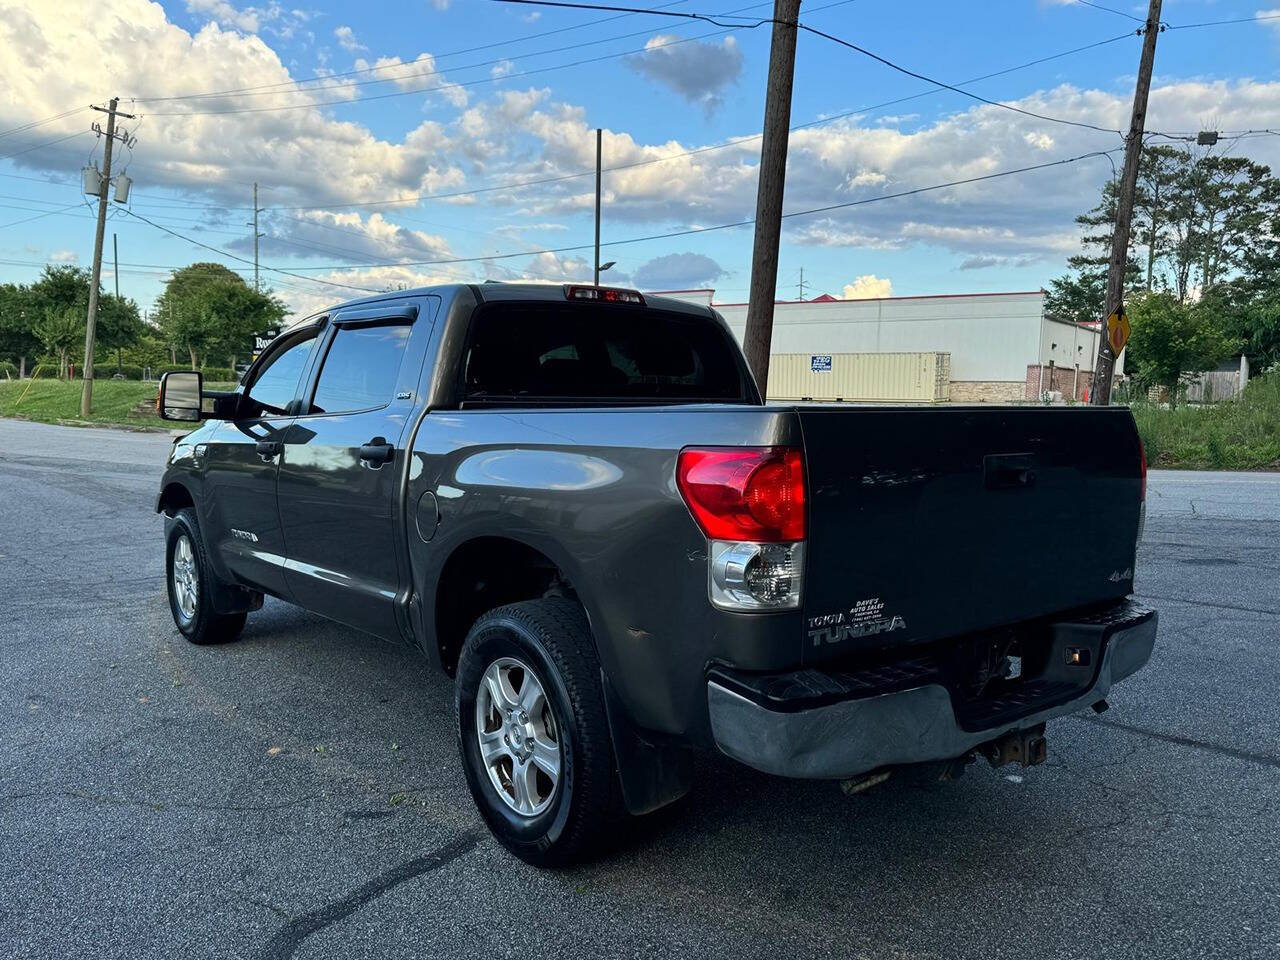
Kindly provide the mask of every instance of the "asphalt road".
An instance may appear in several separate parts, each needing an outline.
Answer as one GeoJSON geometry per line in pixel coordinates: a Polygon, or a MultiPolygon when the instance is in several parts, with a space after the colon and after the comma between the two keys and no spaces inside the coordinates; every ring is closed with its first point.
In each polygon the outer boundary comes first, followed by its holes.
{"type": "Polygon", "coordinates": [[[1152,666],[1113,692],[1111,712],[1051,723],[1049,763],[1031,769],[974,767],[954,785],[893,782],[849,800],[832,784],[773,780],[714,757],[701,762],[695,791],[679,805],[637,823],[616,857],[573,872],[539,872],[510,858],[486,833],[465,789],[453,739],[450,681],[429,673],[415,656],[274,601],[252,617],[241,641],[214,649],[189,646],[172,628],[162,585],[161,521],[150,512],[167,437],[0,421],[0,957],[650,957],[1280,957],[1280,474],[1153,473],[1139,592],[1161,608],[1161,632],[1152,666]]]}

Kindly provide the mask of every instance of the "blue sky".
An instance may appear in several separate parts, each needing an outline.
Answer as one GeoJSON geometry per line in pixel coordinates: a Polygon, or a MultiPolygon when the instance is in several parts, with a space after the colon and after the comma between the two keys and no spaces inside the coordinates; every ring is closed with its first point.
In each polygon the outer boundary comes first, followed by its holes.
{"type": "MultiPolygon", "coordinates": [[[[222,0],[55,5],[0,2],[3,48],[30,52],[0,67],[0,138],[0,280],[28,281],[44,262],[90,262],[93,222],[79,190],[79,169],[102,148],[88,132],[89,111],[14,130],[119,93],[138,144],[123,155],[135,184],[131,212],[115,209],[107,231],[120,237],[121,291],[149,307],[170,267],[215,259],[251,275],[251,266],[192,242],[248,258],[252,183],[261,184],[261,262],[310,279],[263,271],[264,280],[300,312],[367,290],[455,279],[581,279],[590,275],[590,251],[536,252],[590,244],[593,163],[595,126],[605,129],[605,200],[605,242],[742,222],[753,210],[759,133],[770,27],[731,29],[674,18],[538,8],[474,0],[253,6],[222,0]]],[[[1072,123],[1045,121],[937,89],[815,35],[799,38],[792,120],[788,212],[871,199],[869,204],[787,219],[780,259],[779,296],[794,297],[803,267],[807,294],[893,295],[1035,289],[1060,273],[1078,235],[1071,217],[1092,204],[1111,164],[1102,158],[895,200],[885,195],[1119,147],[1128,116],[1140,41],[1133,33],[1143,7],[1117,0],[1110,11],[1062,0],[973,4],[805,0],[801,20],[952,85],[1091,44],[1106,44],[965,86],[973,93],[1072,123]]],[[[1148,128],[1167,132],[1280,130],[1280,9],[1218,0],[1167,0],[1163,17],[1173,27],[1237,17],[1278,17],[1243,24],[1167,30],[1160,38],[1148,128]]],[[[750,226],[606,247],[601,258],[618,262],[607,278],[644,287],[715,286],[721,301],[745,300],[752,239],[750,226]]],[[[1280,136],[1257,132],[1218,148],[1280,164],[1280,136]]],[[[666,10],[768,16],[773,5],[666,1],[666,10]]]]}

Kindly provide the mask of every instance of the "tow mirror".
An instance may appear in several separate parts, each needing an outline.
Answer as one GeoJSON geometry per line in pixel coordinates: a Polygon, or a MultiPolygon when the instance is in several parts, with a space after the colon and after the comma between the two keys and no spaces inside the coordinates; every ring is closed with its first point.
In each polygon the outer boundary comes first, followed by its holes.
{"type": "Polygon", "coordinates": [[[189,422],[202,420],[202,373],[197,371],[187,372],[168,372],[161,377],[157,402],[157,406],[160,417],[165,420],[189,422]]]}

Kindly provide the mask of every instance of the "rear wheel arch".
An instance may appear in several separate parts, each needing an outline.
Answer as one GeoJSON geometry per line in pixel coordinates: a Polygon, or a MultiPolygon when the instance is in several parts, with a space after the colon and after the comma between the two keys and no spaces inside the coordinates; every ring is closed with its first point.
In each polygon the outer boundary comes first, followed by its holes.
{"type": "Polygon", "coordinates": [[[433,596],[434,643],[440,666],[452,676],[455,672],[459,655],[469,630],[482,615],[500,606],[547,597],[563,597],[580,603],[589,620],[590,615],[568,572],[545,552],[521,540],[502,536],[480,536],[461,542],[452,549],[437,578],[433,596]]]}

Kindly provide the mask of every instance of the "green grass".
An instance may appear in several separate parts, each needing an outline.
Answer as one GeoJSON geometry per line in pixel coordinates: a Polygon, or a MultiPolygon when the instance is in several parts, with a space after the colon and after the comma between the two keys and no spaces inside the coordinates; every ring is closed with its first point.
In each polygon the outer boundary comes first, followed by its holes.
{"type": "Polygon", "coordinates": [[[1253,380],[1240,399],[1208,406],[1195,407],[1183,405],[1171,410],[1147,403],[1133,405],[1132,410],[1146,449],[1149,464],[1156,467],[1253,470],[1262,469],[1280,469],[1280,375],[1275,374],[1253,380]]]}
{"type": "MultiPolygon", "coordinates": [[[[174,429],[183,425],[162,422],[153,410],[157,387],[156,383],[120,380],[95,380],[93,395],[93,412],[89,418],[80,418],[81,380],[68,382],[51,379],[12,381],[0,380],[0,417],[21,417],[44,422],[68,420],[174,429]],[[144,411],[142,404],[149,405],[144,411]]],[[[207,389],[229,389],[230,385],[208,384],[207,389]]]]}

